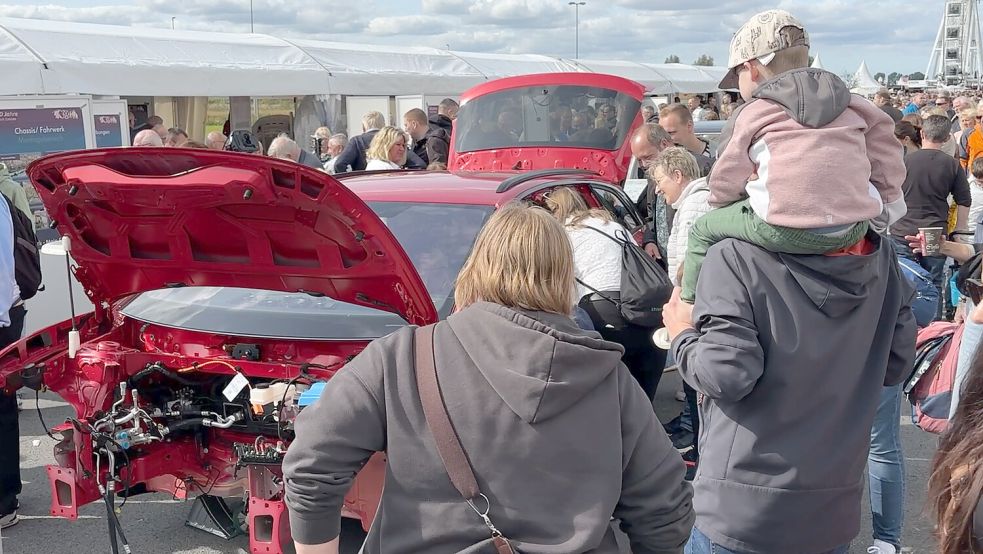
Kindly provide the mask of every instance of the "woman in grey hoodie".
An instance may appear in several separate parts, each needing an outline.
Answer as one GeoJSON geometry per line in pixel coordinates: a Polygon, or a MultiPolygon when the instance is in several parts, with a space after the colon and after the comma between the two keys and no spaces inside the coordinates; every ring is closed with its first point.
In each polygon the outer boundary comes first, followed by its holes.
{"type": "MultiPolygon", "coordinates": [[[[597,333],[580,330],[569,317],[575,298],[571,247],[561,224],[543,209],[512,205],[500,209],[485,225],[458,279],[454,297],[459,311],[435,327],[434,349],[440,389],[450,418],[490,506],[490,518],[521,553],[619,552],[610,519],[618,520],[636,554],[682,552],[694,520],[690,486],[683,480],[684,466],[655,417],[650,402],[620,360],[623,347],[603,340],[597,333]]],[[[356,474],[375,451],[386,451],[388,462],[382,503],[362,551],[368,554],[495,552],[488,528],[454,488],[442,464],[424,416],[414,377],[414,329],[408,327],[374,342],[329,381],[320,400],[302,412],[296,422],[297,437],[289,449],[283,465],[292,534],[299,554],[337,552],[341,505],[356,474]]]]}

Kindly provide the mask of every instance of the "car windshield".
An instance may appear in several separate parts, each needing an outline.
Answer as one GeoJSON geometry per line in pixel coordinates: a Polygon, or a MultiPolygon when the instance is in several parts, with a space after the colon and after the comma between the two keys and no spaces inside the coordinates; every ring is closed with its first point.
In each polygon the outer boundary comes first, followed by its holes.
{"type": "Polygon", "coordinates": [[[460,110],[455,125],[455,148],[459,153],[507,147],[570,147],[615,150],[621,147],[640,108],[640,102],[628,95],[613,90],[595,87],[564,85],[550,85],[510,89],[478,97],[467,102],[460,110]]]}
{"type": "MultiPolygon", "coordinates": [[[[381,337],[407,324],[402,318],[393,313],[301,293],[221,287],[186,287],[151,291],[139,295],[121,310],[127,317],[165,326],[239,336],[302,339],[372,339],[381,337]]],[[[471,250],[478,232],[493,209],[489,206],[387,202],[377,202],[368,204],[393,233],[414,264],[442,318],[447,316],[453,308],[453,288],[455,279],[471,250]]]]}

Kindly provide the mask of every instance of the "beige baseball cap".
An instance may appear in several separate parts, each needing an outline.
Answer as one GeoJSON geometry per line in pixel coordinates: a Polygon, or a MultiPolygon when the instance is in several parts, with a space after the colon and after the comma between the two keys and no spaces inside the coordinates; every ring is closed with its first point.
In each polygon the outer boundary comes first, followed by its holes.
{"type": "Polygon", "coordinates": [[[755,58],[765,65],[772,61],[776,52],[795,46],[809,46],[809,38],[804,26],[786,10],[765,10],[753,16],[737,31],[730,44],[728,66],[729,70],[718,86],[722,89],[734,89],[738,87],[737,67],[755,58]]]}

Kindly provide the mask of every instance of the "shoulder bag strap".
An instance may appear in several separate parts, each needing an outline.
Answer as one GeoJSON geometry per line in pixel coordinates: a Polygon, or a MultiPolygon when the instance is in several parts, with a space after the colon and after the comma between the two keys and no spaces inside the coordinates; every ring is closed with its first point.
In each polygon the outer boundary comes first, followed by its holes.
{"type": "Polygon", "coordinates": [[[489,516],[490,500],[481,492],[472,469],[448,414],[441,394],[436,370],[433,339],[435,324],[416,329],[414,339],[416,383],[427,425],[435,440],[436,447],[445,469],[453,484],[468,504],[484,522],[491,533],[498,554],[516,554],[510,542],[495,526],[489,516]],[[479,500],[484,502],[483,510],[474,501],[479,500]]]}
{"type": "Polygon", "coordinates": [[[415,333],[416,377],[417,385],[426,421],[435,441],[438,452],[448,474],[455,487],[466,500],[473,500],[481,494],[475,476],[454,428],[447,413],[440,390],[436,372],[433,341],[435,325],[419,328],[415,333]]]}
{"type": "MultiPolygon", "coordinates": [[[[597,289],[587,284],[578,278],[574,278],[578,283],[588,289],[601,298],[613,304],[620,306],[621,303],[606,295],[597,289]]],[[[627,243],[602,231],[592,226],[584,225],[583,228],[590,229],[597,233],[602,235],[611,240],[624,247],[627,243]]]]}
{"type": "MultiPolygon", "coordinates": [[[[618,238],[614,237],[607,233],[594,227],[585,224],[582,228],[590,229],[623,246],[625,245],[625,242],[618,238]]],[[[616,235],[617,233],[620,231],[616,231],[616,235]]]]}

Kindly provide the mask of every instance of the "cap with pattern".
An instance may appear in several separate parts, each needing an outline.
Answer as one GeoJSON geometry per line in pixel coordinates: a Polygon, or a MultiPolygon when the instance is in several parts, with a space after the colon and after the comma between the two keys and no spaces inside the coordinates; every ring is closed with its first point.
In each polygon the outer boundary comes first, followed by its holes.
{"type": "Polygon", "coordinates": [[[723,89],[732,89],[737,87],[738,82],[736,68],[748,61],[759,58],[766,66],[773,58],[773,53],[795,46],[809,46],[808,34],[802,24],[786,10],[765,10],[753,16],[737,31],[730,44],[728,64],[729,71],[719,85],[723,89]]]}

